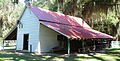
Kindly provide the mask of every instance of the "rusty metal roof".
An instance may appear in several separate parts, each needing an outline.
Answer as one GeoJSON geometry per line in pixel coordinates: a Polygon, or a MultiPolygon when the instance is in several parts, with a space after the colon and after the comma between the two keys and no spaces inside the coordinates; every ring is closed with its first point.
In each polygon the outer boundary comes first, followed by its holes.
{"type": "Polygon", "coordinates": [[[84,21],[80,18],[72,16],[66,15],[60,13],[54,12],[47,10],[32,6],[29,7],[31,11],[36,15],[34,16],[37,16],[40,21],[40,23],[41,23],[50,28],[66,36],[70,38],[113,38],[113,37],[104,33],[102,33],[93,29],[84,21]]]}

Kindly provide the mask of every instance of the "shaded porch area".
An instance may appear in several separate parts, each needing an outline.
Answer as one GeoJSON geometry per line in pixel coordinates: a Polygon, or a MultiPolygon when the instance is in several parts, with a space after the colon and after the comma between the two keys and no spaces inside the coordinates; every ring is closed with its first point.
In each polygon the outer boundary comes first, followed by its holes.
{"type": "Polygon", "coordinates": [[[56,47],[52,48],[52,52],[55,53],[61,54],[74,53],[95,53],[97,51],[104,50],[102,49],[110,48],[111,44],[111,40],[113,39],[82,39],[72,38],[74,39],[70,38],[68,41],[68,38],[62,35],[58,35],[58,38],[57,38],[60,43],[60,45],[56,47]]]}
{"type": "Polygon", "coordinates": [[[17,35],[17,25],[16,25],[7,33],[9,34],[5,35],[5,37],[3,39],[3,45],[2,49],[5,50],[3,49],[8,50],[15,50],[16,49],[16,45],[17,35]]]}

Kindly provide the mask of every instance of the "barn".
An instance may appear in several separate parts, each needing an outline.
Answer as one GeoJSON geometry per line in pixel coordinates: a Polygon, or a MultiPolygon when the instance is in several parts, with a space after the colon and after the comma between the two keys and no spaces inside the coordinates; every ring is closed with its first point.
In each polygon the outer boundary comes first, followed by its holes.
{"type": "MultiPolygon", "coordinates": [[[[25,6],[19,18],[18,19],[16,24],[13,28],[4,38],[4,40],[17,40],[16,44],[17,42],[16,50],[27,50],[29,52],[39,52],[37,53],[46,52],[51,52],[54,48],[58,48],[58,46],[60,46],[66,49],[69,54],[71,50],[72,49],[71,45],[75,45],[74,42],[69,41],[72,39],[92,39],[99,39],[97,38],[104,39],[112,39],[113,37],[104,33],[102,33],[93,29],[84,21],[80,18],[72,16],[66,15],[59,13],[50,11],[33,6],[25,6]]],[[[78,43],[78,45],[82,45],[84,44],[78,43]]]]}

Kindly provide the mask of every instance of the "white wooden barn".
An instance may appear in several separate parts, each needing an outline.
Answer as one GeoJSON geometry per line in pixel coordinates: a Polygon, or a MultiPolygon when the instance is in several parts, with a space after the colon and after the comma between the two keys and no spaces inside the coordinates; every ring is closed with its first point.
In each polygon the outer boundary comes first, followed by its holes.
{"type": "MultiPolygon", "coordinates": [[[[68,38],[68,39],[71,38],[113,38],[113,37],[108,35],[92,29],[92,28],[80,18],[75,17],[67,15],[66,15],[59,13],[46,10],[36,7],[32,6],[25,6],[18,20],[16,25],[15,26],[4,38],[4,40],[17,40],[17,43],[16,50],[28,50],[28,52],[32,51],[33,52],[40,52],[38,53],[45,52],[50,52],[52,48],[53,48],[60,45],[60,42],[58,40],[58,35],[62,35],[68,38]]],[[[69,48],[68,50],[70,50],[69,48]]],[[[68,45],[69,47],[69,44],[68,45]]],[[[69,54],[69,51],[68,52],[69,54]]]]}

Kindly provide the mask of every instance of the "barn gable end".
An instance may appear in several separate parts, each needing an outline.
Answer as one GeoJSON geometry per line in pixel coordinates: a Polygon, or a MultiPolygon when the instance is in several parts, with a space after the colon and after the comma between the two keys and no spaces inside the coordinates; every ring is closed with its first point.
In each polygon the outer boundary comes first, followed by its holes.
{"type": "Polygon", "coordinates": [[[30,51],[30,44],[32,47],[32,52],[37,52],[38,50],[39,36],[39,30],[40,26],[39,28],[40,24],[40,23],[38,19],[32,12],[29,8],[26,8],[25,12],[24,12],[22,17],[21,18],[20,23],[21,21],[21,25],[18,25],[17,34],[17,50],[23,50],[23,47],[24,43],[23,45],[24,41],[24,34],[29,34],[28,41],[28,51],[30,51]]]}

